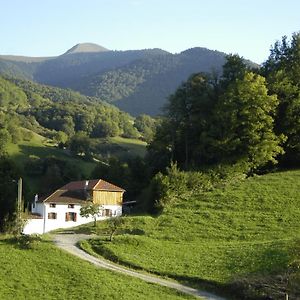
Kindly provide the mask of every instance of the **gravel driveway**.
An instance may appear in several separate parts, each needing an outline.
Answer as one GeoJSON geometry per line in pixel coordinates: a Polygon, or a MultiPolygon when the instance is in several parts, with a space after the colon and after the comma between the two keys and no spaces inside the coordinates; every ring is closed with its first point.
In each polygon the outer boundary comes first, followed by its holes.
{"type": "Polygon", "coordinates": [[[158,284],[167,287],[172,288],[184,293],[206,300],[224,300],[226,299],[207,292],[198,290],[175,282],[166,280],[155,276],[141,273],[126,268],[110,262],[104,259],[97,258],[87,253],[81,249],[76,246],[77,242],[87,239],[94,238],[90,235],[78,234],[56,234],[54,237],[54,241],[57,246],[62,249],[84,260],[88,261],[98,267],[121,273],[130,276],[136,277],[147,282],[158,284]]]}

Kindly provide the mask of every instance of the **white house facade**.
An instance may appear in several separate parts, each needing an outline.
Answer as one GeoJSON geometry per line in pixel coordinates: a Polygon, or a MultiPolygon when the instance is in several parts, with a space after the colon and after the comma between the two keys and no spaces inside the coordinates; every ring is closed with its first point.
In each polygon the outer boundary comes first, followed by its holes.
{"type": "Polygon", "coordinates": [[[102,220],[109,217],[122,216],[122,208],[123,194],[125,190],[101,179],[97,180],[71,182],[57,190],[49,196],[38,199],[37,194],[31,208],[32,213],[32,217],[28,219],[23,230],[23,234],[42,234],[60,228],[69,228],[94,221],[93,217],[84,217],[80,216],[80,210],[82,206],[90,203],[94,203],[100,205],[99,214],[96,220],[102,220]]]}

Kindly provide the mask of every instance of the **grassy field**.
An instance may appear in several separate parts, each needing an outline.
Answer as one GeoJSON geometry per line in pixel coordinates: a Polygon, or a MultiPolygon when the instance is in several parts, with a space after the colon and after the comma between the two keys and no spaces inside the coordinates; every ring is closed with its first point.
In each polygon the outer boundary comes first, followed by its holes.
{"type": "Polygon", "coordinates": [[[18,300],[27,299],[65,299],[79,299],[77,300],[89,299],[193,299],[193,297],[183,295],[173,290],[146,283],[140,280],[96,268],[90,264],[68,254],[56,248],[51,241],[45,239],[37,243],[30,249],[21,249],[14,239],[7,237],[0,236],[0,299],[14,299],[18,300]]]}
{"type": "Polygon", "coordinates": [[[116,144],[128,150],[128,153],[129,155],[138,156],[144,157],[146,153],[146,147],[147,143],[140,140],[135,139],[131,139],[119,137],[114,137],[109,139],[111,142],[116,144]]]}
{"type": "MultiPolygon", "coordinates": [[[[90,175],[97,163],[92,161],[86,161],[83,159],[74,157],[66,150],[60,149],[54,146],[52,142],[41,136],[33,132],[29,132],[32,137],[29,141],[22,141],[17,144],[10,143],[7,148],[7,151],[9,155],[22,170],[26,162],[30,158],[38,158],[55,157],[77,165],[87,179],[90,175]]],[[[119,137],[116,137],[109,140],[112,145],[117,145],[120,149],[120,151],[114,154],[117,155],[130,157],[131,156],[144,156],[146,150],[145,143],[141,141],[132,139],[127,139],[119,137]]],[[[41,177],[25,176],[24,180],[25,180],[28,186],[30,186],[32,191],[38,191],[41,177]]]]}
{"type": "MultiPolygon", "coordinates": [[[[89,246],[95,252],[115,261],[164,276],[168,276],[193,285],[201,286],[229,286],[242,279],[253,280],[261,279],[259,291],[260,295],[266,294],[270,291],[262,289],[263,281],[285,272],[289,263],[296,257],[293,252],[300,237],[300,171],[288,171],[250,178],[234,186],[185,199],[180,199],[157,217],[138,216],[129,218],[133,229],[131,234],[125,234],[117,236],[112,243],[101,240],[91,241],[89,246]]],[[[271,292],[275,299],[280,299],[282,290],[271,292]]],[[[298,282],[293,285],[300,287],[300,277],[298,282]]],[[[282,281],[281,288],[285,285],[282,281]]]]}
{"type": "Polygon", "coordinates": [[[88,177],[96,164],[94,163],[85,161],[81,159],[77,159],[69,155],[67,151],[55,147],[51,144],[43,137],[33,132],[33,138],[29,141],[23,141],[17,144],[9,144],[7,149],[8,153],[14,160],[18,165],[22,167],[27,159],[31,156],[31,157],[35,157],[44,158],[48,156],[52,156],[68,161],[76,163],[83,171],[88,177]]]}

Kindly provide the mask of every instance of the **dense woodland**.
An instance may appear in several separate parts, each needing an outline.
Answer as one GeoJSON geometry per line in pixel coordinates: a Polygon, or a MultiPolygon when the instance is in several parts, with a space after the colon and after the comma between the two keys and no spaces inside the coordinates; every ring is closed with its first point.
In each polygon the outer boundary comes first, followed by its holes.
{"type": "Polygon", "coordinates": [[[227,61],[223,67],[223,73],[221,77],[217,78],[210,74],[199,73],[191,76],[188,81],[182,84],[174,94],[170,96],[168,103],[165,108],[166,113],[153,141],[149,147],[149,154],[153,156],[153,161],[160,161],[156,169],[161,169],[172,161],[176,161],[183,169],[204,168],[221,164],[238,165],[246,173],[260,171],[280,161],[282,166],[296,167],[299,162],[300,139],[299,114],[300,49],[300,34],[294,34],[290,42],[285,38],[275,44],[269,57],[260,69],[250,69],[238,55],[231,55],[227,57],[227,61]]]}

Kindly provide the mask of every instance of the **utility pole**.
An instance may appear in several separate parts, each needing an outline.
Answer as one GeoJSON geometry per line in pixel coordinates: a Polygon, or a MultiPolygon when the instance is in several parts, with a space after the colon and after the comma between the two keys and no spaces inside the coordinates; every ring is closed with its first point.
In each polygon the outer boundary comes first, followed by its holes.
{"type": "Polygon", "coordinates": [[[21,223],[22,223],[21,219],[22,201],[22,179],[21,176],[18,180],[18,187],[17,204],[17,221],[16,219],[17,225],[18,230],[17,228],[19,235],[21,232],[21,223]]]}

